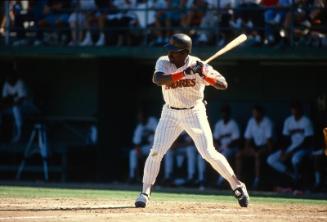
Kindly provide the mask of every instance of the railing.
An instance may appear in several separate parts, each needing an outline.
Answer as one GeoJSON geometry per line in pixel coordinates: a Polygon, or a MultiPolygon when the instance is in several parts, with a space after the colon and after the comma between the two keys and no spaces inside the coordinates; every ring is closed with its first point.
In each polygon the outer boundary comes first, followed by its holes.
{"type": "Polygon", "coordinates": [[[153,8],[148,0],[144,5],[137,5],[132,8],[110,10],[109,8],[102,8],[95,11],[82,9],[80,4],[62,11],[62,15],[75,15],[75,21],[67,19],[63,21],[63,26],[54,28],[44,27],[41,23],[50,18],[44,15],[40,20],[24,17],[24,11],[20,11],[16,16],[21,16],[25,18],[22,24],[10,20],[15,9],[12,1],[6,0],[2,3],[4,7],[4,25],[0,44],[8,46],[35,45],[39,41],[45,45],[58,46],[87,46],[96,45],[100,46],[113,45],[162,45],[170,34],[174,32],[184,32],[192,36],[195,45],[209,45],[220,44],[221,46],[240,33],[246,33],[253,41],[253,46],[267,46],[285,43],[290,46],[294,46],[298,44],[303,44],[321,46],[326,42],[327,25],[325,20],[318,17],[326,13],[324,0],[316,0],[312,6],[302,5],[294,0],[289,6],[275,7],[268,7],[252,3],[242,4],[236,7],[220,8],[221,0],[217,0],[217,7],[205,8],[200,24],[191,24],[183,23],[181,19],[175,24],[167,25],[175,22],[172,18],[164,20],[158,19],[158,13],[162,13],[166,17],[175,13],[190,19],[190,13],[200,8],[153,8]],[[105,23],[104,27],[86,27],[79,20],[95,12],[99,23],[105,23]],[[84,39],[90,37],[104,37],[104,41],[83,44],[84,39]],[[281,18],[277,21],[278,14],[281,18]],[[149,19],[153,22],[150,26],[149,19]],[[164,41],[159,41],[161,37],[164,41]]]}

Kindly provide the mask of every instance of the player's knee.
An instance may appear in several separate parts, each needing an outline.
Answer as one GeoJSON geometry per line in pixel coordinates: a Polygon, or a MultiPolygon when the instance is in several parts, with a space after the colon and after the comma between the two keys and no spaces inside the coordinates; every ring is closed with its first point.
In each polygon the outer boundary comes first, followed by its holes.
{"type": "Polygon", "coordinates": [[[223,156],[214,149],[207,149],[201,153],[201,155],[205,160],[211,162],[209,161],[213,160],[215,155],[219,155],[223,156]]]}
{"type": "Polygon", "coordinates": [[[151,149],[148,157],[149,158],[155,161],[161,161],[164,155],[165,154],[157,150],[153,149],[151,149]]]}

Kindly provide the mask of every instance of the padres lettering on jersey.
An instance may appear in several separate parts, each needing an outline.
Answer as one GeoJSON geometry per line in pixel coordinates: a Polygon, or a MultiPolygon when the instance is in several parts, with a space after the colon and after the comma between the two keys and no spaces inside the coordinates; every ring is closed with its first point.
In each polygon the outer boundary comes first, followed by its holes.
{"type": "MultiPolygon", "coordinates": [[[[196,74],[197,75],[187,75],[182,79],[169,85],[163,85],[162,90],[163,96],[165,103],[172,107],[185,108],[191,107],[203,101],[204,95],[204,90],[205,86],[209,84],[203,80],[200,76],[196,74]]],[[[155,66],[155,72],[161,72],[167,75],[185,70],[188,67],[196,64],[196,61],[202,61],[197,57],[189,55],[186,59],[185,65],[177,69],[174,64],[170,62],[168,56],[163,56],[158,59],[155,66]]],[[[226,80],[215,70],[209,65],[209,70],[210,74],[216,76],[224,81],[226,80]]]]}

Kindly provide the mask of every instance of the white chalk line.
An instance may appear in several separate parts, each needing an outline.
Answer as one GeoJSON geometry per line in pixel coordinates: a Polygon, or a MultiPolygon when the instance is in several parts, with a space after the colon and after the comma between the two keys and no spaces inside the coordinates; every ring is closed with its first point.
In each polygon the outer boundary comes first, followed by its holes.
{"type": "MultiPolygon", "coordinates": [[[[134,212],[125,212],[123,213],[111,213],[113,214],[103,213],[97,213],[93,215],[75,215],[77,214],[72,215],[58,216],[54,215],[36,216],[14,216],[0,217],[0,221],[17,220],[24,220],[31,219],[35,220],[52,219],[61,220],[78,218],[82,219],[83,218],[94,218],[96,215],[98,219],[101,214],[106,218],[115,217],[127,217],[134,216],[132,217],[144,216],[167,217],[194,217],[195,215],[191,213],[158,213],[138,212],[136,216],[134,212]]],[[[277,218],[281,219],[283,218],[287,219],[291,215],[276,215],[270,214],[272,215],[252,214],[244,214],[236,213],[234,214],[218,212],[214,214],[210,214],[210,217],[216,217],[214,216],[221,217],[244,217],[249,218],[249,217],[253,218],[259,216],[263,218],[277,218]]],[[[327,219],[327,216],[309,215],[297,215],[296,218],[299,219],[327,219]]],[[[206,214],[199,214],[196,216],[200,218],[209,216],[206,214]]]]}

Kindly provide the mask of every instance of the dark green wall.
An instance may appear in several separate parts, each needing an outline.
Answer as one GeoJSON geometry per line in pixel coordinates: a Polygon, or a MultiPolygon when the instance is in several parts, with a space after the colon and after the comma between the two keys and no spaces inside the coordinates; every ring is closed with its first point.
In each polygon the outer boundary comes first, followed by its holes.
{"type": "MultiPolygon", "coordinates": [[[[97,169],[96,175],[99,181],[113,180],[126,178],[128,165],[126,151],[130,147],[137,109],[141,104],[145,104],[154,115],[159,116],[163,102],[160,87],[155,86],[151,81],[155,60],[142,60],[123,58],[97,58],[89,59],[49,58],[20,58],[16,60],[19,70],[33,91],[35,101],[46,115],[83,116],[91,116],[98,110],[99,142],[96,161],[97,169]]],[[[298,99],[304,102],[306,112],[311,116],[315,116],[315,103],[317,96],[326,91],[327,73],[326,75],[327,62],[311,63],[305,63],[301,61],[292,61],[279,63],[261,62],[260,60],[242,61],[238,60],[224,63],[217,61],[213,66],[224,75],[229,83],[229,89],[225,91],[218,91],[212,88],[206,88],[207,110],[212,126],[219,117],[218,109],[224,103],[230,103],[235,117],[240,123],[243,129],[250,114],[251,107],[255,104],[262,104],[271,118],[276,122],[276,129],[280,128],[283,120],[289,113],[289,102],[293,99],[298,99]]],[[[13,60],[3,59],[0,62],[1,67],[6,67],[13,60]]],[[[1,80],[2,82],[5,68],[1,72],[1,80]]]]}

